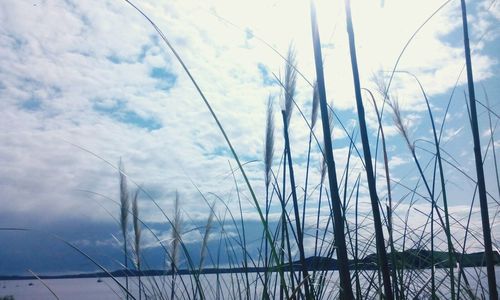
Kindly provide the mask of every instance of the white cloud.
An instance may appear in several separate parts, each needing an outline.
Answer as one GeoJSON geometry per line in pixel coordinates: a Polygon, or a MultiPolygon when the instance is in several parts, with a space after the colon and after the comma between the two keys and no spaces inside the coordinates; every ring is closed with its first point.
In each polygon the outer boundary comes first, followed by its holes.
{"type": "MultiPolygon", "coordinates": [[[[81,189],[92,190],[117,200],[118,192],[117,172],[101,160],[67,143],[71,142],[91,151],[115,165],[121,156],[131,178],[149,191],[168,214],[172,211],[174,190],[182,191],[182,207],[196,219],[206,219],[207,206],[191,184],[191,179],[206,194],[215,193],[229,203],[230,209],[238,209],[228,160],[236,167],[223,138],[195,89],[171,53],[145,19],[124,2],[116,1],[91,2],[47,0],[35,6],[30,2],[9,0],[0,2],[0,107],[3,114],[0,123],[0,188],[3,213],[19,216],[19,224],[28,213],[48,222],[63,215],[81,219],[100,220],[109,219],[81,189]],[[152,76],[156,67],[169,73],[164,81],[152,76]],[[153,130],[144,124],[149,122],[156,124],[153,130]]],[[[308,5],[303,1],[280,1],[273,3],[262,1],[238,1],[177,1],[161,4],[151,1],[136,1],[165,33],[183,58],[216,112],[243,162],[261,159],[265,118],[265,102],[270,93],[279,94],[279,89],[264,84],[259,64],[278,75],[283,67],[283,60],[255,37],[261,37],[284,55],[292,39],[297,50],[298,66],[309,80],[315,74],[311,43],[308,5]],[[239,29],[218,18],[214,13],[237,25],[239,29]]],[[[369,87],[373,72],[391,69],[400,50],[412,33],[439,5],[431,1],[388,1],[383,9],[376,3],[352,3],[362,83],[369,87]]],[[[442,107],[435,99],[452,88],[463,63],[461,43],[442,40],[460,29],[456,6],[449,6],[437,15],[418,35],[403,57],[399,69],[411,71],[418,76],[435,106],[442,107]]],[[[328,97],[333,103],[349,131],[355,127],[353,91],[342,5],[331,1],[318,1],[324,55],[328,97]]],[[[416,131],[423,118],[421,113],[425,105],[417,84],[408,76],[398,73],[393,84],[393,91],[398,94],[411,129],[416,131]]],[[[308,135],[305,124],[295,109],[290,130],[298,184],[303,186],[308,135]]],[[[474,58],[475,79],[479,81],[495,75],[498,57],[489,57],[482,51],[488,44],[480,44],[474,58]]],[[[340,176],[347,160],[348,140],[336,122],[334,129],[334,153],[340,176]]],[[[260,161],[245,166],[261,202],[264,179],[260,161]]],[[[312,93],[311,88],[299,77],[296,99],[308,118],[312,93]]],[[[236,173],[246,217],[256,220],[255,209],[240,174],[236,173]]],[[[146,221],[158,221],[163,219],[157,208],[143,194],[140,201],[146,221]]],[[[391,112],[386,110],[383,122],[388,141],[395,144],[397,132],[391,120],[391,112]]],[[[399,145],[391,158],[391,165],[395,168],[406,164],[399,145]]],[[[281,116],[276,110],[276,150],[282,147],[281,116]]],[[[372,131],[379,127],[370,104],[366,103],[368,124],[372,131]]],[[[490,17],[479,24],[478,31],[483,32],[494,26],[490,17]]],[[[359,158],[352,159],[351,166],[356,173],[363,171],[359,158]]],[[[311,165],[318,166],[321,157],[314,145],[311,165]]],[[[111,212],[119,211],[114,203],[100,199],[111,212]]],[[[319,175],[315,166],[310,185],[317,183],[319,175]]],[[[322,129],[317,126],[316,133],[321,144],[322,129]]],[[[275,152],[276,167],[282,150],[275,152]]],[[[370,206],[363,206],[361,211],[370,211],[370,206]]],[[[367,195],[362,181],[362,195],[367,195]]],[[[498,6],[491,13],[497,16],[498,6]]],[[[453,132],[446,131],[445,138],[453,132]]]]}

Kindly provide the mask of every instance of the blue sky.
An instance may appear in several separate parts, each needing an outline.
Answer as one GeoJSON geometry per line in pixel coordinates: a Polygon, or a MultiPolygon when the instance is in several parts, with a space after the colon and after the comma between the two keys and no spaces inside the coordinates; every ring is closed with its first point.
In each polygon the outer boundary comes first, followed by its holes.
{"type": "MultiPolygon", "coordinates": [[[[148,22],[123,1],[6,0],[0,2],[0,107],[3,115],[0,121],[0,227],[26,227],[56,231],[67,223],[101,225],[105,233],[91,237],[112,244],[111,234],[118,236],[118,226],[113,230],[114,221],[101,206],[118,215],[118,207],[112,202],[84,191],[90,191],[118,200],[118,175],[108,162],[116,166],[121,157],[131,179],[150,193],[166,211],[172,211],[175,190],[180,191],[185,221],[192,224],[207,219],[209,209],[192,183],[204,193],[218,195],[232,209],[238,209],[229,163],[235,164],[220,133],[189,79],[148,22]]],[[[136,2],[161,28],[185,61],[215,110],[242,160],[251,162],[244,166],[259,197],[263,195],[262,157],[266,102],[269,94],[274,95],[278,114],[280,93],[279,86],[272,83],[273,75],[283,74],[284,61],[259,39],[264,40],[285,55],[291,42],[296,50],[298,68],[312,82],[315,74],[310,31],[309,6],[307,1],[159,1],[141,0],[136,2]]],[[[442,123],[446,105],[457,77],[459,81],[444,128],[442,146],[455,160],[463,172],[475,179],[470,128],[464,98],[465,76],[458,77],[464,63],[459,1],[451,1],[417,35],[401,59],[398,69],[413,72],[426,88],[438,126],[442,123]]],[[[362,85],[374,90],[373,76],[391,70],[401,49],[415,30],[442,2],[424,1],[373,1],[353,1],[353,14],[362,85]]],[[[328,98],[348,130],[357,130],[343,2],[317,0],[328,98]]],[[[485,103],[482,85],[487,92],[492,110],[500,115],[500,25],[500,5],[492,1],[477,1],[468,5],[477,99],[485,103]]],[[[420,140],[431,140],[430,124],[418,86],[410,76],[397,74],[390,92],[399,99],[412,139],[425,149],[433,148],[420,140]]],[[[387,110],[383,120],[389,146],[390,167],[394,178],[413,186],[418,179],[414,163],[387,110]]],[[[465,216],[472,199],[475,184],[450,166],[446,166],[451,210],[457,218],[465,216]]],[[[308,134],[306,126],[296,109],[291,122],[291,137],[298,180],[303,187],[308,134]]],[[[486,156],[487,189],[495,200],[490,201],[492,216],[498,211],[499,192],[496,188],[491,145],[486,156]]],[[[334,154],[341,171],[345,165],[349,142],[337,121],[334,130],[334,154]]],[[[298,79],[296,101],[308,118],[311,110],[312,90],[304,80],[298,79]]],[[[165,221],[156,207],[144,196],[140,201],[141,214],[146,222],[160,223],[165,221]]],[[[372,149],[374,153],[377,124],[373,109],[365,97],[372,149]]],[[[487,113],[479,106],[483,154],[489,142],[487,113]]],[[[320,154],[317,148],[313,150],[311,188],[319,181],[320,154]]],[[[257,220],[256,211],[243,188],[243,209],[246,220],[257,220]]],[[[63,231],[69,241],[91,240],[77,229],[63,231]]],[[[378,177],[379,196],[384,201],[386,192],[383,177],[378,177]]],[[[366,213],[369,209],[363,175],[361,195],[366,213]]],[[[277,123],[276,150],[282,147],[281,126],[277,123]]],[[[497,219],[492,219],[495,244],[500,238],[497,219]]],[[[417,227],[426,217],[416,212],[411,220],[417,227]]],[[[395,187],[394,194],[401,199],[407,191],[402,187],[395,187]]],[[[355,159],[351,166],[355,172],[362,172],[360,160],[355,159]]],[[[14,245],[1,257],[18,255],[14,245]]],[[[431,157],[419,149],[419,157],[426,162],[431,157]]],[[[496,131],[493,139],[498,152],[500,141],[496,131]]],[[[21,267],[9,266],[11,272],[25,272],[21,267]]],[[[479,216],[474,213],[473,224],[480,226],[479,216]]],[[[407,201],[402,201],[401,214],[407,209],[407,201]]],[[[382,164],[377,163],[378,174],[383,174],[382,164]]],[[[185,237],[195,243],[200,236],[185,237]]],[[[222,215],[225,207],[219,204],[217,208],[222,215]]],[[[158,231],[168,237],[168,229],[158,231]]],[[[427,207],[424,200],[416,204],[427,207]]],[[[318,126],[315,134],[322,136],[318,126]]],[[[499,117],[493,117],[494,127],[499,117]]]]}

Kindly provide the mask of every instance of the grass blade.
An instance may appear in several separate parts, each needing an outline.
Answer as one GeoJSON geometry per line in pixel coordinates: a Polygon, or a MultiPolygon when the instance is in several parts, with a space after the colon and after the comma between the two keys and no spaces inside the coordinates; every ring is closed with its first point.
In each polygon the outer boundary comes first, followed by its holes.
{"type": "Polygon", "coordinates": [[[498,299],[498,293],[496,283],[493,253],[492,249],[491,232],[489,216],[485,182],[481,151],[480,140],[478,125],[478,119],[476,107],[476,101],[472,69],[471,54],[469,42],[468,24],[466,6],[465,0],[461,0],[462,18],[463,26],[464,46],[466,65],[469,96],[471,115],[471,120],[474,148],[474,153],[477,177],[478,187],[483,233],[488,279],[489,295],[490,299],[498,299]]]}
{"type": "Polygon", "coordinates": [[[339,266],[340,288],[340,299],[354,299],[351,285],[346,243],[344,229],[344,217],[341,210],[341,201],[339,193],[334,161],[328,114],[325,83],[322,58],[321,50],[321,46],[314,1],[311,1],[311,21],[314,53],[318,90],[321,113],[325,148],[324,152],[326,159],[330,191],[330,197],[332,204],[334,219],[334,226],[335,244],[337,248],[337,257],[339,266]]]}
{"type": "Polygon", "coordinates": [[[382,273],[385,297],[389,300],[394,298],[392,290],[386,250],[379,208],[379,201],[376,189],[376,184],[374,176],[366,123],[363,103],[361,93],[361,88],[358,69],[355,43],[355,39],[350,6],[350,0],[345,0],[346,11],[347,31],[348,31],[351,61],[356,99],[359,123],[365,163],[365,167],[370,195],[375,230],[377,254],[379,261],[379,268],[382,273]]]}

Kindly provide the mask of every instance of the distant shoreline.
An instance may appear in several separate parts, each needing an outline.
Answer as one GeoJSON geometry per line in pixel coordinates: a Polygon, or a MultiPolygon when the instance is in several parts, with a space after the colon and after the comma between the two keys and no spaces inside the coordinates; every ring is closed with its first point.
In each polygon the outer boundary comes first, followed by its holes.
{"type": "MultiPolygon", "coordinates": [[[[172,275],[172,272],[163,270],[144,270],[140,272],[133,270],[116,270],[108,273],[101,272],[61,275],[37,275],[42,279],[70,279],[93,278],[120,277],[131,276],[167,276],[172,275]]],[[[399,269],[402,268],[410,270],[421,269],[430,269],[431,265],[430,263],[431,251],[425,250],[416,250],[412,249],[404,252],[396,252],[396,259],[399,269]]],[[[215,268],[211,267],[200,270],[179,270],[174,274],[181,275],[204,274],[252,273],[262,273],[266,271],[265,267],[233,268],[215,268]]],[[[337,260],[332,258],[318,257],[310,257],[305,260],[309,270],[330,271],[338,270],[337,260]]],[[[462,261],[462,267],[466,268],[471,267],[482,267],[486,266],[484,259],[484,252],[479,252],[461,255],[457,253],[456,257],[462,261]]],[[[351,259],[349,263],[351,270],[378,270],[376,254],[371,254],[357,261],[351,259]]],[[[434,251],[435,268],[449,268],[448,253],[446,252],[434,251]]],[[[36,280],[37,278],[31,275],[24,276],[20,275],[0,275],[0,280],[36,280]]],[[[290,264],[281,265],[281,270],[288,272],[295,270],[299,270],[301,266],[300,262],[294,262],[290,264]]],[[[500,265],[500,256],[498,252],[494,252],[496,266],[500,265]]],[[[280,267],[273,267],[267,272],[278,272],[280,267]]],[[[455,259],[453,263],[456,268],[457,266],[455,259]]]]}

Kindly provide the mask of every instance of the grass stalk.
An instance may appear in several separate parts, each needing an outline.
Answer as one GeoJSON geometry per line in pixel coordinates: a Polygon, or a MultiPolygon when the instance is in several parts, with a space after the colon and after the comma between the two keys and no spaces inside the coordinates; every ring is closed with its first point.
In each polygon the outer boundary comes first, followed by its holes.
{"type": "Polygon", "coordinates": [[[344,228],[344,217],[341,210],[341,201],[339,193],[334,160],[333,155],[332,142],[330,132],[324,75],[319,32],[317,22],[316,10],[314,1],[310,1],[311,13],[311,21],[314,53],[318,90],[321,113],[323,129],[324,143],[325,145],[324,154],[326,158],[330,191],[330,196],[332,204],[334,220],[334,228],[335,244],[337,248],[337,257],[339,266],[340,288],[340,297],[342,300],[347,299],[354,299],[351,284],[344,228]]]}
{"type": "Polygon", "coordinates": [[[319,106],[319,102],[317,90],[317,83],[315,83],[313,89],[313,93],[312,108],[310,128],[307,155],[306,171],[304,187],[304,194],[302,212],[302,232],[304,232],[305,222],[305,216],[307,199],[307,195],[309,179],[310,164],[311,152],[312,141],[313,135],[313,130],[317,121],[318,110],[319,106]]]}
{"type": "Polygon", "coordinates": [[[483,233],[486,260],[488,280],[489,296],[490,299],[494,300],[498,299],[498,295],[494,265],[494,261],[492,247],[490,221],[489,216],[485,182],[481,151],[477,112],[476,107],[476,100],[472,67],[468,28],[467,13],[465,0],[461,0],[462,20],[463,24],[464,46],[466,65],[468,87],[471,115],[471,119],[474,148],[474,153],[477,177],[479,197],[480,204],[483,233]]]}
{"type": "MultiPolygon", "coordinates": [[[[490,108],[488,111],[489,131],[490,139],[489,143],[490,143],[492,147],[492,151],[494,166],[496,178],[497,188],[498,194],[500,200],[500,180],[499,171],[496,153],[496,149],[494,138],[494,131],[495,133],[494,127],[492,123],[492,112],[490,108]]],[[[489,98],[487,93],[486,90],[483,85],[482,87],[486,102],[487,107],[489,108],[490,106],[489,98]]],[[[498,125],[498,119],[496,124],[498,125]]]]}
{"type": "Polygon", "coordinates": [[[44,280],[43,280],[34,272],[30,269],[28,269],[28,273],[29,271],[38,281],[44,285],[44,287],[57,299],[55,300],[59,300],[59,297],[57,295],[44,280]]]}
{"type": "Polygon", "coordinates": [[[356,295],[356,299],[362,299],[361,292],[361,287],[359,279],[359,269],[358,265],[359,257],[359,240],[358,228],[359,230],[358,223],[358,219],[359,213],[358,215],[359,207],[359,182],[358,180],[358,184],[356,187],[355,208],[355,248],[354,252],[355,268],[355,273],[356,295]]]}
{"type": "MultiPolygon", "coordinates": [[[[281,196],[279,197],[281,206],[281,225],[280,248],[279,246],[280,252],[280,259],[277,263],[283,266],[285,262],[285,242],[287,239],[288,234],[287,230],[286,211],[285,196],[286,198],[286,160],[287,158],[286,151],[284,151],[283,158],[283,168],[282,172],[283,176],[282,181],[283,179],[282,187],[281,196]]],[[[280,300],[284,299],[284,295],[286,288],[285,281],[280,282],[280,290],[279,294],[280,296],[280,300]]],[[[293,288],[293,276],[291,282],[293,288]]],[[[290,270],[293,272],[293,265],[290,270]]],[[[288,249],[290,249],[289,246],[288,244],[288,249]]]]}
{"type": "Polygon", "coordinates": [[[376,189],[376,184],[373,171],[372,160],[368,138],[368,134],[365,117],[364,108],[362,100],[356,52],[354,30],[352,20],[350,5],[350,0],[345,0],[346,13],[347,29],[349,40],[349,45],[355,92],[359,123],[365,163],[365,167],[370,195],[375,230],[377,254],[379,261],[379,268],[382,273],[385,297],[392,300],[394,297],[392,290],[388,263],[379,208],[379,201],[376,189]]]}

